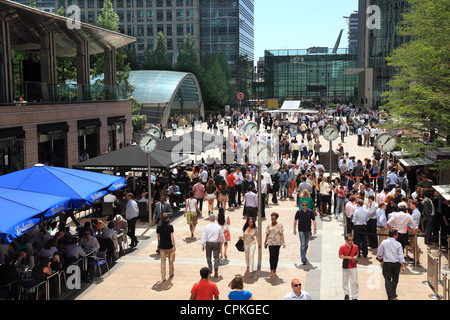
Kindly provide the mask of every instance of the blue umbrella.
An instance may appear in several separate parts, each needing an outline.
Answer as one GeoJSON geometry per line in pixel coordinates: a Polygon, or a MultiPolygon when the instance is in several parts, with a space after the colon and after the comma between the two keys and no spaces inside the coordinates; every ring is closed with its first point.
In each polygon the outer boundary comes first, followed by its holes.
{"type": "Polygon", "coordinates": [[[73,208],[81,208],[83,204],[90,205],[103,197],[110,191],[114,191],[126,186],[126,178],[104,174],[74,169],[46,166],[38,164],[33,167],[8,174],[0,177],[0,187],[28,191],[37,192],[71,198],[73,208]]]}
{"type": "Polygon", "coordinates": [[[57,215],[66,210],[70,209],[70,198],[45,194],[34,192],[10,189],[6,188],[0,188],[0,235],[7,238],[10,241],[24,233],[36,225],[42,220],[47,220],[57,215]]]}

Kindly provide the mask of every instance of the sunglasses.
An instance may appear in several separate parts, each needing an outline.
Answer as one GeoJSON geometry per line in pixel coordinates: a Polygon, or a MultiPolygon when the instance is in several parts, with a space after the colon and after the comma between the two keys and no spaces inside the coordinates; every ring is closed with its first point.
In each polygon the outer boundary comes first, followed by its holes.
{"type": "Polygon", "coordinates": [[[294,284],[293,287],[300,287],[302,285],[300,284],[294,284]]]}

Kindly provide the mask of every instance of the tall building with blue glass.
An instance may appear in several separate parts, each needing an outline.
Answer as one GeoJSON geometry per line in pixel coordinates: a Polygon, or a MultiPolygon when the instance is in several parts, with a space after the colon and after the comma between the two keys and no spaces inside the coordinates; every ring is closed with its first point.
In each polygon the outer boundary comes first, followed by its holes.
{"type": "Polygon", "coordinates": [[[253,63],[254,57],[254,0],[200,0],[200,53],[201,57],[205,57],[213,55],[219,55],[224,51],[227,56],[232,73],[234,73],[236,63],[240,55],[246,55],[249,61],[253,63]]]}

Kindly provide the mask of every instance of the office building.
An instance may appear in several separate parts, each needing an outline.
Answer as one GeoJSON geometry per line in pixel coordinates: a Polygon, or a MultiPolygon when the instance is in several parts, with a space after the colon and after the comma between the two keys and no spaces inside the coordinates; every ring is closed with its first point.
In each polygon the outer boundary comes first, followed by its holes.
{"type": "Polygon", "coordinates": [[[80,161],[80,155],[86,150],[91,158],[126,145],[132,137],[131,104],[123,87],[117,86],[114,59],[116,49],[134,42],[135,38],[102,29],[82,22],[81,29],[68,29],[68,19],[11,1],[1,0],[0,6],[0,106],[2,115],[0,119],[0,175],[23,169],[39,163],[62,167],[69,167],[80,161]],[[76,57],[76,83],[57,83],[57,57],[76,57]],[[90,85],[90,55],[104,53],[105,85],[90,85]],[[20,61],[13,59],[13,52],[25,53],[27,58],[20,61]]]}
{"type": "Polygon", "coordinates": [[[301,100],[303,105],[307,105],[318,104],[325,105],[333,103],[356,103],[358,90],[358,79],[357,75],[346,75],[345,71],[356,67],[356,53],[349,53],[349,49],[338,49],[335,51],[331,49],[319,47],[315,47],[303,50],[266,50],[264,59],[265,61],[265,100],[278,99],[281,105],[284,100],[301,100]]]}

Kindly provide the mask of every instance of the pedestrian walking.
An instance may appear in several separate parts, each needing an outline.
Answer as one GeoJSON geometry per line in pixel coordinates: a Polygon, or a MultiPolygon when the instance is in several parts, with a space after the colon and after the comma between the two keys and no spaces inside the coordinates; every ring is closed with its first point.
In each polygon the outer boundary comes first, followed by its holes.
{"type": "Polygon", "coordinates": [[[169,217],[168,213],[163,213],[162,219],[161,223],[157,227],[157,238],[160,244],[159,247],[160,251],[161,263],[161,276],[162,282],[166,282],[166,259],[169,259],[169,278],[174,278],[174,254],[176,250],[175,245],[174,231],[174,227],[169,223],[169,217]]]}
{"type": "Polygon", "coordinates": [[[220,250],[220,259],[224,258],[228,258],[227,254],[228,244],[231,240],[231,236],[229,228],[230,223],[230,219],[228,215],[225,215],[225,211],[223,208],[219,208],[219,211],[217,219],[218,224],[221,228],[223,232],[224,236],[224,241],[225,242],[221,243],[220,250]]]}
{"type": "Polygon", "coordinates": [[[377,259],[383,261],[382,269],[382,273],[384,277],[385,281],[385,287],[388,298],[388,300],[397,300],[397,296],[396,291],[399,280],[400,270],[404,273],[406,269],[405,268],[405,261],[402,247],[401,243],[397,241],[398,237],[398,231],[392,228],[389,232],[389,238],[383,241],[380,245],[377,251],[377,259]]]}
{"type": "Polygon", "coordinates": [[[201,280],[193,285],[191,292],[190,300],[219,300],[219,291],[216,284],[208,279],[208,275],[210,274],[210,269],[203,267],[200,271],[201,280]]]}
{"type": "Polygon", "coordinates": [[[243,230],[243,236],[240,236],[239,239],[243,239],[244,243],[244,251],[247,268],[246,272],[248,272],[250,277],[254,276],[253,275],[254,267],[254,255],[256,250],[256,246],[261,247],[261,245],[259,242],[259,232],[256,225],[254,217],[249,217],[244,225],[243,230]]]}
{"type": "Polygon", "coordinates": [[[358,282],[357,265],[357,256],[359,252],[358,246],[354,244],[354,236],[350,234],[345,235],[346,243],[340,247],[339,252],[339,258],[343,259],[342,270],[343,289],[345,295],[344,299],[349,301],[350,297],[350,292],[353,300],[357,300],[358,296],[359,286],[358,282]],[[350,283],[350,289],[349,286],[349,281],[350,283]]]}
{"type": "Polygon", "coordinates": [[[187,220],[187,224],[189,225],[191,234],[191,237],[194,237],[195,228],[198,223],[198,216],[197,211],[201,213],[200,209],[198,207],[197,203],[197,199],[194,198],[194,193],[195,192],[191,191],[189,193],[189,197],[186,201],[186,205],[185,209],[184,216],[187,220]]]}
{"type": "Polygon", "coordinates": [[[214,277],[218,277],[218,271],[220,260],[219,261],[220,249],[220,244],[225,242],[224,235],[222,229],[219,225],[215,223],[216,218],[214,214],[211,214],[209,217],[210,224],[206,225],[203,232],[201,241],[202,245],[202,251],[206,251],[206,258],[210,272],[211,274],[213,269],[214,271],[214,277]],[[211,257],[213,254],[214,260],[214,269],[213,268],[211,257]]]}
{"type": "Polygon", "coordinates": [[[388,239],[388,233],[389,231],[387,225],[387,220],[385,211],[386,209],[386,203],[384,202],[379,202],[378,205],[378,209],[376,210],[377,222],[378,247],[384,240],[388,239]]]}
{"type": "Polygon", "coordinates": [[[131,193],[127,193],[126,197],[127,201],[126,207],[126,211],[125,215],[127,220],[128,226],[128,231],[127,235],[130,237],[131,241],[130,247],[134,248],[138,243],[137,237],[135,235],[135,228],[137,219],[139,215],[139,210],[137,202],[133,199],[133,194],[131,193]]]}
{"type": "Polygon", "coordinates": [[[271,215],[271,222],[266,228],[266,237],[264,245],[269,248],[269,253],[270,269],[271,271],[270,276],[271,278],[275,276],[279,258],[279,254],[281,246],[286,247],[284,237],[284,229],[281,223],[276,222],[280,214],[274,212],[271,215]]]}
{"type": "Polygon", "coordinates": [[[301,209],[298,210],[295,215],[293,227],[293,232],[295,236],[297,233],[297,221],[298,223],[298,230],[300,241],[300,248],[301,260],[304,266],[307,262],[306,254],[308,249],[311,234],[311,221],[314,226],[313,234],[315,235],[317,231],[317,226],[314,213],[311,209],[308,208],[308,201],[302,201],[301,205],[301,209]]]}

